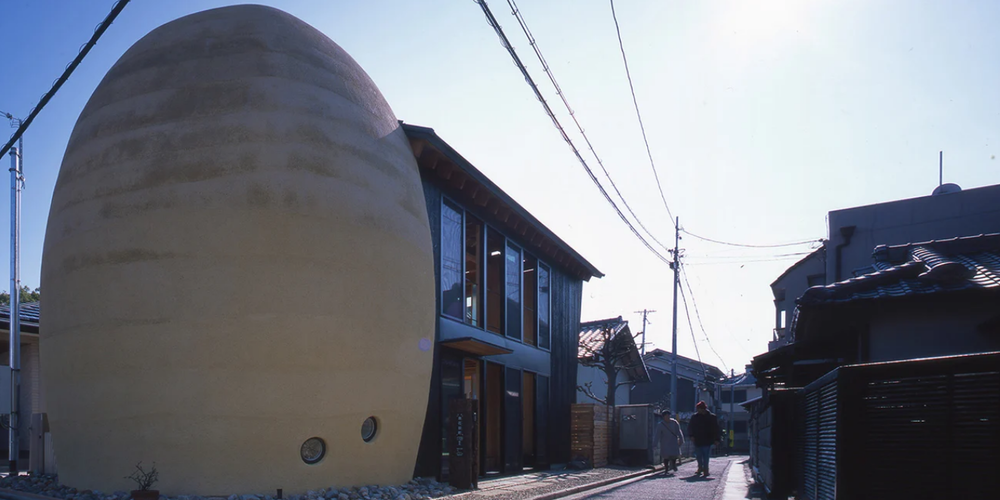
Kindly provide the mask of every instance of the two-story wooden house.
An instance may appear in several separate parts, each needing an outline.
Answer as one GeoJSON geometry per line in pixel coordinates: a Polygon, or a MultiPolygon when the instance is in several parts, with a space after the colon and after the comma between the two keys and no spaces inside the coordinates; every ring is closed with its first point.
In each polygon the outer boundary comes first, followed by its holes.
{"type": "Polygon", "coordinates": [[[441,139],[431,128],[403,124],[421,173],[434,246],[438,313],[430,394],[415,476],[448,476],[447,435],[449,401],[455,398],[477,399],[480,429],[480,475],[521,472],[526,467],[541,467],[570,460],[570,406],[576,398],[577,372],[577,337],[579,333],[583,282],[604,275],[441,139]]]}

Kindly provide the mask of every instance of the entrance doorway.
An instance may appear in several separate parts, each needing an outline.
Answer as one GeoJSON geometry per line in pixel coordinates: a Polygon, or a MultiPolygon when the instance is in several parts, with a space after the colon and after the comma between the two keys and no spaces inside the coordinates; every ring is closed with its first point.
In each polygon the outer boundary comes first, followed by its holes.
{"type": "Polygon", "coordinates": [[[503,467],[502,438],[503,420],[502,416],[504,393],[504,366],[493,363],[486,362],[485,381],[483,388],[481,425],[483,458],[481,474],[501,472],[503,467]]]}

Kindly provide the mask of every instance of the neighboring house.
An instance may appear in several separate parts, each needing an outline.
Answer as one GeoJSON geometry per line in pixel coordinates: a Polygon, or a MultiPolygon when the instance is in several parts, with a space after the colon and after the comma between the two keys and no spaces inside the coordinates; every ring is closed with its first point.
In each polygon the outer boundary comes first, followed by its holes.
{"type": "Polygon", "coordinates": [[[732,433],[730,437],[730,448],[735,451],[744,453],[750,450],[748,427],[750,414],[743,404],[747,401],[760,398],[763,390],[756,386],[756,379],[752,373],[752,365],[746,365],[746,371],[742,374],[732,376],[720,382],[718,386],[720,407],[720,425],[732,433]]]}
{"type": "MultiPolygon", "coordinates": [[[[783,496],[808,483],[806,496],[843,479],[846,492],[855,475],[849,464],[861,462],[838,442],[855,442],[864,425],[838,429],[838,440],[825,441],[792,463],[786,459],[817,436],[806,429],[829,433],[828,425],[840,425],[834,417],[841,404],[872,402],[850,390],[874,391],[900,386],[897,396],[911,398],[909,402],[870,406],[868,410],[893,423],[892,431],[909,432],[909,426],[925,423],[925,419],[913,417],[897,420],[896,408],[926,408],[952,397],[963,397],[973,406],[961,411],[990,411],[997,398],[961,393],[903,390],[918,371],[956,378],[961,361],[924,358],[1000,351],[1000,214],[1000,185],[960,191],[957,186],[936,190],[934,195],[829,212],[829,240],[818,250],[785,272],[772,286],[776,309],[778,342],[772,343],[771,350],[754,358],[751,371],[764,391],[762,398],[747,403],[753,416],[751,438],[752,464],[764,485],[783,496]],[[846,392],[841,394],[834,384],[842,373],[873,377],[869,384],[852,382],[848,374],[842,379],[846,392]],[[886,361],[906,362],[885,365],[865,364],[886,361]],[[803,280],[813,280],[813,286],[803,290],[803,280]],[[839,457],[836,467],[829,467],[831,456],[839,457]],[[817,484],[817,474],[828,476],[817,484]],[[825,267],[821,283],[818,268],[825,267]]],[[[962,437],[942,450],[941,463],[949,461],[958,449],[979,450],[981,443],[962,437]]],[[[872,444],[872,452],[884,453],[888,463],[907,453],[902,448],[872,444]]],[[[946,489],[960,484],[950,475],[934,479],[946,489]]]]}
{"type": "MultiPolygon", "coordinates": [[[[719,413],[719,404],[716,396],[718,384],[725,378],[725,374],[717,367],[677,355],[677,374],[678,408],[673,409],[679,419],[686,421],[695,410],[695,406],[698,401],[704,400],[714,412],[719,413]]],[[[632,387],[630,398],[631,404],[652,404],[664,409],[669,409],[672,371],[672,354],[658,348],[646,353],[643,358],[649,374],[650,382],[632,387]]]]}
{"type": "MultiPolygon", "coordinates": [[[[43,413],[44,401],[40,379],[39,348],[39,302],[20,303],[21,384],[19,406],[20,419],[19,424],[19,437],[20,459],[19,468],[23,469],[28,466],[29,450],[35,452],[41,450],[33,450],[30,428],[33,419],[43,413]]],[[[4,402],[3,407],[8,407],[11,400],[11,393],[9,369],[10,364],[10,305],[0,305],[0,335],[4,340],[0,349],[0,365],[6,373],[0,379],[6,382],[0,388],[0,397],[4,402]]],[[[0,438],[4,461],[9,455],[9,441],[6,437],[8,431],[3,429],[4,438],[0,438]]]]}
{"type": "Polygon", "coordinates": [[[768,350],[772,350],[787,344],[786,330],[791,322],[797,300],[809,287],[829,284],[872,271],[871,262],[871,250],[879,245],[897,245],[909,243],[1000,232],[1000,185],[961,190],[955,185],[946,185],[949,189],[936,189],[933,195],[831,211],[828,215],[828,239],[823,246],[790,267],[771,284],[775,307],[775,336],[768,350]]]}
{"type": "Polygon", "coordinates": [[[811,286],[826,285],[826,244],[818,248],[791,266],[770,285],[774,297],[775,313],[775,326],[772,340],[768,343],[768,351],[773,350],[788,344],[787,328],[795,308],[795,301],[811,286]]]}
{"type": "Polygon", "coordinates": [[[840,364],[901,360],[950,355],[1000,351],[1000,233],[890,246],[881,245],[874,250],[871,272],[826,286],[811,288],[801,297],[790,333],[795,342],[787,347],[756,357],[754,364],[759,373],[766,371],[766,383],[801,387],[840,364]]]}
{"type": "Polygon", "coordinates": [[[448,477],[448,454],[446,432],[449,422],[448,406],[452,399],[463,398],[478,400],[480,474],[520,473],[527,467],[544,468],[551,464],[570,461],[570,405],[576,400],[578,339],[583,282],[604,275],[442,140],[432,129],[403,124],[421,173],[435,255],[438,313],[434,350],[434,367],[415,476],[448,477]]]}
{"type": "Polygon", "coordinates": [[[630,390],[635,384],[649,381],[649,377],[643,360],[627,322],[619,317],[581,323],[580,327],[578,357],[580,364],[577,375],[577,386],[591,393],[600,400],[596,401],[582,391],[577,393],[576,403],[604,403],[607,396],[608,382],[605,370],[598,366],[593,366],[595,354],[603,351],[608,340],[615,345],[608,350],[621,359],[617,364],[619,369],[615,383],[620,384],[616,390],[614,402],[616,406],[630,404],[630,390]]]}

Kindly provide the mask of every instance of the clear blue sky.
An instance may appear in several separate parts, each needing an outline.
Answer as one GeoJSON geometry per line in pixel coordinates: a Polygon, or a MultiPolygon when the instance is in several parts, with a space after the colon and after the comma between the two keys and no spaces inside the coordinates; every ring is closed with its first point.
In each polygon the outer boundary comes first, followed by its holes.
{"type": "MultiPolygon", "coordinates": [[[[685,228],[708,237],[747,243],[771,243],[826,237],[825,217],[828,210],[929,194],[937,183],[937,151],[945,150],[945,179],[967,188],[1000,183],[1000,40],[1000,3],[980,1],[854,0],[708,2],[619,0],[616,5],[640,104],[667,200],[685,228]]],[[[608,275],[584,285],[583,320],[622,315],[639,331],[638,309],[656,309],[648,333],[656,347],[670,349],[670,270],[645,250],[606,204],[552,126],[473,1],[288,1],[264,2],[303,18],[345,48],[375,80],[400,120],[431,127],[499,185],[608,275]]],[[[659,198],[637,126],[607,0],[521,0],[521,10],[596,149],[633,208],[663,243],[672,240],[671,228],[659,198]]],[[[37,287],[44,230],[54,182],[73,123],[101,78],[128,47],[153,28],[185,14],[232,3],[219,0],[133,1],[25,135],[27,188],[23,197],[22,282],[37,287]]],[[[697,345],[705,361],[739,369],[754,354],[764,351],[774,323],[769,283],[795,260],[768,260],[777,254],[808,250],[804,247],[750,252],[687,239],[681,241],[692,264],[687,268],[703,321],[721,362],[697,332],[697,345]]],[[[24,117],[112,7],[111,1],[3,0],[0,35],[4,64],[0,72],[0,109],[24,117]]],[[[504,1],[491,0],[491,8],[548,98],[556,98],[504,1]]],[[[697,357],[682,309],[680,354],[697,357]]],[[[565,111],[556,105],[557,114],[569,125],[565,111]]],[[[7,263],[7,247],[4,243],[0,256],[7,263]]]]}

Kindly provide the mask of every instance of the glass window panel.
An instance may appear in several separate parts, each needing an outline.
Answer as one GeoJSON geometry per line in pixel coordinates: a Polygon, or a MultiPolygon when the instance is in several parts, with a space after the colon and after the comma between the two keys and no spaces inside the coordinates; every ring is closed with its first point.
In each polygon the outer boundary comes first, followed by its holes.
{"type": "Polygon", "coordinates": [[[442,301],[442,314],[461,320],[463,316],[463,299],[462,270],[463,264],[462,213],[445,201],[442,205],[441,240],[441,279],[442,301]]]}
{"type": "Polygon", "coordinates": [[[474,326],[482,326],[482,289],[483,281],[482,276],[483,222],[467,214],[465,226],[465,321],[474,326]]]}
{"type": "Polygon", "coordinates": [[[530,345],[537,345],[536,327],[537,327],[536,305],[537,283],[537,259],[525,252],[523,262],[523,343],[530,345]]]}
{"type": "Polygon", "coordinates": [[[521,320],[521,255],[520,250],[512,245],[507,245],[505,265],[506,267],[506,326],[507,328],[506,335],[513,338],[520,339],[522,323],[521,320]]]}
{"type": "Polygon", "coordinates": [[[538,289],[537,302],[538,330],[537,334],[538,340],[538,346],[546,349],[550,348],[550,272],[547,266],[543,264],[538,264],[538,289]]]}
{"type": "Polygon", "coordinates": [[[504,237],[490,227],[487,231],[487,262],[486,285],[487,300],[486,304],[487,330],[503,335],[504,299],[504,278],[503,274],[504,264],[504,237]]]}

